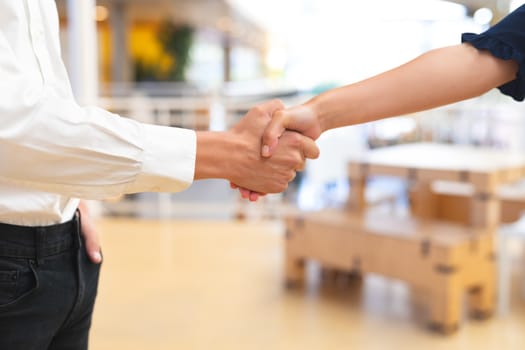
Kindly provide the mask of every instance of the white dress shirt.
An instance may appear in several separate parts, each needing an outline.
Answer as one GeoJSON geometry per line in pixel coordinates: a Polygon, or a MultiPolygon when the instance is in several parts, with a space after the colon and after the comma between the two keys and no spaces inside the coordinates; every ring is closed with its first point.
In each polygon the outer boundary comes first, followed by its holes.
{"type": "Polygon", "coordinates": [[[53,224],[70,220],[78,204],[78,198],[101,199],[126,193],[149,191],[181,191],[190,185],[193,179],[196,150],[196,135],[194,131],[182,129],[143,124],[116,115],[95,107],[82,108],[75,102],[60,51],[58,14],[54,0],[0,0],[0,222],[31,226],[53,224]]]}

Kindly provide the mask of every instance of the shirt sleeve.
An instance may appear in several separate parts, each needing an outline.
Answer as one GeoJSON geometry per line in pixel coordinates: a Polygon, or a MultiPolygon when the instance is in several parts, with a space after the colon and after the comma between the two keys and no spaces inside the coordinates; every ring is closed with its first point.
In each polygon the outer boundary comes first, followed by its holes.
{"type": "Polygon", "coordinates": [[[523,101],[525,97],[525,5],[522,5],[498,23],[486,31],[480,34],[466,33],[462,34],[462,42],[468,43],[481,50],[487,50],[495,57],[506,60],[515,60],[519,66],[518,72],[514,80],[498,87],[501,92],[512,97],[518,101],[523,101]]]}
{"type": "Polygon", "coordinates": [[[191,130],[144,124],[116,115],[95,107],[81,108],[74,100],[61,97],[50,87],[40,83],[19,65],[8,43],[0,30],[0,182],[77,198],[100,199],[125,193],[152,191],[181,191],[193,182],[196,151],[196,134],[191,130]]]}

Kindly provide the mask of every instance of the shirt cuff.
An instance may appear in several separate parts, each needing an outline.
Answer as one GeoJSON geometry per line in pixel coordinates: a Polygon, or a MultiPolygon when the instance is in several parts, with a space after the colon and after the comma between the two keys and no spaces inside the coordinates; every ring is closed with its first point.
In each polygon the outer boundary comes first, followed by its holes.
{"type": "Polygon", "coordinates": [[[193,130],[171,127],[146,124],[142,124],[141,137],[144,142],[144,146],[141,170],[133,183],[132,182],[125,192],[131,193],[138,192],[178,192],[187,188],[192,184],[194,177],[196,153],[196,134],[193,130]]]}

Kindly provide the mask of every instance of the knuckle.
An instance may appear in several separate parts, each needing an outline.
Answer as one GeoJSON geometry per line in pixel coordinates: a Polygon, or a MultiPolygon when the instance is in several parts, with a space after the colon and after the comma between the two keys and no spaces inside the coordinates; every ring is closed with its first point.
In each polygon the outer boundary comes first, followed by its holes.
{"type": "Polygon", "coordinates": [[[263,110],[262,106],[258,105],[253,107],[252,108],[252,112],[256,114],[264,114],[264,108],[263,110]]]}
{"type": "Polygon", "coordinates": [[[279,182],[275,184],[274,184],[271,189],[270,193],[278,193],[283,191],[282,188],[282,186],[280,182],[279,182]]]}
{"type": "Polygon", "coordinates": [[[273,105],[274,104],[280,108],[284,108],[285,106],[283,102],[281,102],[283,101],[279,99],[275,99],[273,100],[272,101],[273,105]]]}
{"type": "Polygon", "coordinates": [[[302,135],[297,132],[291,132],[290,134],[293,141],[294,139],[294,142],[301,143],[302,139],[302,135]]]}
{"type": "Polygon", "coordinates": [[[284,191],[288,186],[289,178],[290,173],[283,173],[279,178],[276,183],[276,188],[275,193],[279,193],[284,191]]]}
{"type": "Polygon", "coordinates": [[[305,161],[303,157],[300,154],[296,153],[296,154],[293,161],[294,161],[295,165],[295,167],[300,166],[302,166],[303,165],[305,161]]]}
{"type": "Polygon", "coordinates": [[[283,111],[281,108],[280,110],[274,111],[272,115],[272,118],[275,119],[281,119],[283,116],[283,111]]]}
{"type": "Polygon", "coordinates": [[[272,140],[276,139],[275,134],[274,132],[270,130],[267,130],[263,133],[262,138],[265,144],[267,144],[271,142],[272,140]]]}

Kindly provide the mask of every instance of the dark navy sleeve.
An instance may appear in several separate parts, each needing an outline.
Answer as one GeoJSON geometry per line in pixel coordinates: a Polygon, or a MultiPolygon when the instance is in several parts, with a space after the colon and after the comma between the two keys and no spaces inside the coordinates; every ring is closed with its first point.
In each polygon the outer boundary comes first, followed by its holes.
{"type": "Polygon", "coordinates": [[[466,33],[462,34],[462,42],[468,43],[481,50],[487,50],[495,57],[506,60],[514,60],[518,63],[519,67],[516,79],[503,85],[498,87],[501,92],[512,97],[518,101],[523,101],[525,97],[525,5],[523,5],[511,13],[498,23],[486,31],[480,34],[466,33]]]}

